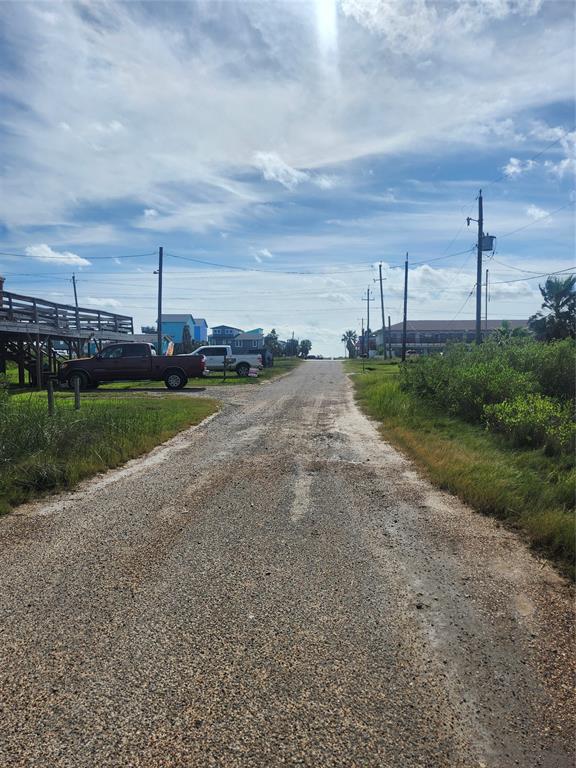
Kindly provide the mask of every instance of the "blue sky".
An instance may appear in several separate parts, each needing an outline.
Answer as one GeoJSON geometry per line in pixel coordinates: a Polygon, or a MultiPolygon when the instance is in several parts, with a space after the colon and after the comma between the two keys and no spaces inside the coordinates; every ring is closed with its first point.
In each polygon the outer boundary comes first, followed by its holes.
{"type": "Polygon", "coordinates": [[[525,318],[540,307],[537,274],[570,268],[574,263],[574,5],[562,0],[298,0],[270,2],[204,0],[196,2],[0,3],[0,169],[1,176],[0,251],[0,267],[8,290],[71,302],[71,273],[76,272],[80,303],[133,315],[138,325],[156,320],[155,252],[160,244],[166,249],[164,310],[204,316],[210,325],[261,326],[312,339],[316,352],[339,354],[342,331],[359,327],[364,310],[361,298],[384,262],[386,311],[400,321],[403,253],[410,253],[410,318],[473,318],[473,299],[466,300],[475,283],[474,232],[464,220],[475,212],[478,188],[484,189],[486,230],[498,237],[495,255],[487,260],[492,287],[488,315],[493,318],[525,318]]]}

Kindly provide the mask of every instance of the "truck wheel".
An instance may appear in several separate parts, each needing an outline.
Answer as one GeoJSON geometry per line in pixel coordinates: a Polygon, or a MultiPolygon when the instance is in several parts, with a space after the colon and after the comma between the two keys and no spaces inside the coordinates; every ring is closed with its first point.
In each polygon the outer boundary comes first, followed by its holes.
{"type": "Polygon", "coordinates": [[[70,389],[74,390],[75,386],[75,381],[78,380],[80,390],[84,390],[88,388],[89,382],[87,375],[83,372],[79,371],[80,372],[74,372],[70,374],[67,380],[68,386],[70,389]]]}
{"type": "Polygon", "coordinates": [[[249,364],[245,363],[239,363],[236,368],[236,372],[238,376],[243,377],[244,377],[248,376],[250,368],[249,364]]]}
{"type": "Polygon", "coordinates": [[[166,374],[164,379],[166,387],[171,390],[178,390],[184,388],[187,382],[187,378],[182,371],[171,371],[166,374]]]}

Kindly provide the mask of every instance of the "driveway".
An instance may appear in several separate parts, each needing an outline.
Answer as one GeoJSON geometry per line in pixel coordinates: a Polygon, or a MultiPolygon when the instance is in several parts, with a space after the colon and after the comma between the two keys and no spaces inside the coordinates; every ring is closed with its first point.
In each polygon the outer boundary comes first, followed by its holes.
{"type": "Polygon", "coordinates": [[[405,459],[379,438],[376,429],[357,409],[340,363],[309,361],[281,380],[255,387],[232,387],[217,393],[224,401],[222,412],[138,460],[82,485],[77,491],[25,506],[0,521],[0,766],[84,767],[141,766],[148,768],[259,766],[449,768],[572,767],[573,665],[571,588],[512,534],[434,488],[405,459]]]}

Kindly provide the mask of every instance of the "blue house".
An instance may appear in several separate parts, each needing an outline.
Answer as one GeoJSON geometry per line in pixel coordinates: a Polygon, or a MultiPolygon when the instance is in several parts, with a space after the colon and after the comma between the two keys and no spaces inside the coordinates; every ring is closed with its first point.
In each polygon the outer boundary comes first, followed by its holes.
{"type": "Polygon", "coordinates": [[[227,345],[231,345],[234,338],[244,331],[243,330],[230,326],[222,325],[212,327],[212,333],[209,338],[209,343],[216,346],[227,345]]]}
{"type": "Polygon", "coordinates": [[[189,314],[162,314],[162,329],[163,333],[171,337],[176,344],[180,344],[188,342],[194,339],[194,318],[189,314]]]}
{"type": "Polygon", "coordinates": [[[264,332],[262,328],[256,328],[239,334],[235,336],[231,344],[233,352],[242,353],[252,353],[264,347],[264,332]]]}
{"type": "Polygon", "coordinates": [[[195,342],[199,342],[203,344],[206,344],[208,340],[208,326],[206,320],[203,318],[193,318],[194,326],[194,334],[193,338],[195,342]]]}

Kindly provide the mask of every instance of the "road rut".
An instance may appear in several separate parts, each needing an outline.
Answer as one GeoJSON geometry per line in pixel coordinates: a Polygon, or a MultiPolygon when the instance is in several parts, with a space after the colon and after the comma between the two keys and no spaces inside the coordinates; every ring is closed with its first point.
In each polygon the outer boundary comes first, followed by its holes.
{"type": "Polygon", "coordinates": [[[23,507],[0,521],[0,766],[70,767],[141,766],[146,768],[284,766],[506,768],[513,765],[558,768],[573,765],[572,631],[574,618],[571,587],[511,534],[434,488],[397,451],[379,439],[376,427],[358,412],[340,363],[310,361],[275,383],[218,391],[224,402],[220,414],[124,468],[83,484],[77,491],[23,507]]]}

